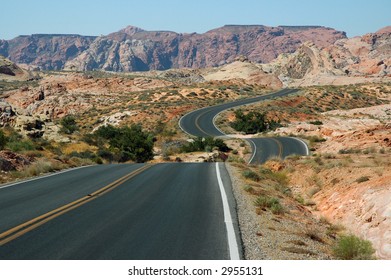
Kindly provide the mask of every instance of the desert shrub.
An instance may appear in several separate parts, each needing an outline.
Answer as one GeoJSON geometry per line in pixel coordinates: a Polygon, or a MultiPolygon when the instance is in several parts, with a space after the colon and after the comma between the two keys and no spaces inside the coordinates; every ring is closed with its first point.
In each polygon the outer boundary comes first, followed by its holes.
{"type": "Polygon", "coordinates": [[[39,160],[26,167],[21,173],[21,177],[26,177],[37,176],[44,173],[51,172],[63,169],[64,167],[61,163],[53,162],[43,159],[39,159],[39,160]]]}
{"type": "Polygon", "coordinates": [[[153,155],[154,137],[150,134],[143,131],[140,125],[133,124],[129,127],[127,126],[118,128],[111,126],[103,126],[98,129],[95,133],[96,136],[101,138],[109,142],[110,148],[114,155],[117,161],[121,162],[125,162],[131,160],[137,162],[144,162],[152,159],[153,155]]]}
{"type": "Polygon", "coordinates": [[[263,208],[267,208],[271,206],[270,198],[264,195],[261,195],[259,196],[255,199],[254,204],[255,206],[263,208]]]}
{"type": "Polygon", "coordinates": [[[74,116],[68,115],[61,119],[60,124],[62,126],[60,131],[66,134],[71,134],[78,130],[78,127],[74,116]]]}
{"type": "Polygon", "coordinates": [[[274,181],[278,183],[283,186],[287,186],[289,182],[289,179],[286,173],[287,172],[279,171],[277,172],[271,172],[268,176],[269,179],[274,181]]]}
{"type": "Polygon", "coordinates": [[[260,176],[255,172],[251,170],[244,170],[242,174],[246,179],[249,179],[253,181],[260,181],[260,176]]]}
{"type": "Polygon", "coordinates": [[[246,185],[242,188],[247,192],[252,193],[254,191],[253,187],[249,185],[246,185]]]}
{"type": "Polygon", "coordinates": [[[198,151],[205,151],[209,152],[216,148],[220,151],[223,152],[227,152],[230,150],[229,148],[222,139],[215,139],[212,137],[208,137],[204,138],[200,137],[198,137],[192,140],[194,141],[182,146],[181,150],[186,153],[198,151]]]}
{"type": "Polygon", "coordinates": [[[375,252],[370,241],[364,240],[356,236],[352,235],[346,235],[348,236],[343,236],[339,239],[337,243],[333,249],[333,253],[336,258],[342,260],[369,260],[374,259],[373,255],[375,252]]]}
{"type": "Polygon", "coordinates": [[[369,180],[369,177],[367,176],[362,176],[357,179],[356,180],[357,183],[360,183],[365,182],[369,180]]]}
{"type": "Polygon", "coordinates": [[[273,188],[277,191],[278,191],[287,196],[291,197],[292,195],[292,191],[288,186],[279,184],[275,184],[274,186],[273,184],[273,188]]]}
{"type": "Polygon", "coordinates": [[[114,160],[114,156],[113,153],[108,150],[104,149],[97,151],[97,156],[106,160],[110,162],[112,162],[114,160]]]}
{"type": "Polygon", "coordinates": [[[243,158],[236,156],[234,156],[230,155],[227,160],[229,162],[241,163],[245,163],[245,160],[243,158]]]}
{"type": "Polygon", "coordinates": [[[30,140],[17,140],[15,141],[9,141],[6,146],[9,149],[14,152],[29,151],[31,151],[35,149],[35,147],[34,143],[30,140]]]}
{"type": "Polygon", "coordinates": [[[3,131],[1,129],[0,132],[0,150],[4,149],[4,148],[6,145],[8,141],[8,140],[3,131]]]}
{"type": "Polygon", "coordinates": [[[314,135],[313,136],[309,136],[307,139],[309,140],[310,144],[310,145],[314,143],[316,143],[325,142],[326,140],[325,138],[314,135]]]}
{"type": "Polygon", "coordinates": [[[343,149],[339,150],[338,154],[339,153],[340,154],[360,154],[361,152],[361,150],[359,149],[355,149],[351,148],[349,149],[343,149]]]}
{"type": "Polygon", "coordinates": [[[260,195],[255,199],[254,204],[255,206],[263,208],[269,208],[272,212],[274,214],[281,214],[285,212],[284,208],[283,207],[280,203],[279,199],[275,198],[276,197],[271,197],[263,195],[260,195]]]}
{"type": "Polygon", "coordinates": [[[270,209],[272,213],[277,215],[282,214],[286,211],[285,210],[284,207],[280,204],[278,200],[277,201],[277,202],[272,204],[270,208],[270,209]]]}
{"type": "Polygon", "coordinates": [[[267,130],[273,130],[276,128],[281,126],[280,123],[272,120],[271,121],[267,120],[265,114],[258,112],[254,111],[244,114],[242,110],[238,109],[239,110],[234,111],[235,117],[235,121],[231,122],[231,127],[238,131],[241,131],[247,134],[253,134],[266,131],[267,130]]]}
{"type": "Polygon", "coordinates": [[[308,123],[315,125],[323,125],[323,122],[319,120],[314,120],[316,121],[311,121],[308,123]]]}

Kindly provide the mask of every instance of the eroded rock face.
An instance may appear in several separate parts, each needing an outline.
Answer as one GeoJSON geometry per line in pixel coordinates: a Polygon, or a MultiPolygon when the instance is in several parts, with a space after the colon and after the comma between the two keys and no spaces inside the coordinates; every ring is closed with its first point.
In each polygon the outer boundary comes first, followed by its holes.
{"type": "Polygon", "coordinates": [[[0,54],[8,58],[14,62],[23,65],[27,65],[33,69],[50,70],[58,70],[62,69],[66,61],[74,58],[83,51],[86,50],[96,37],[92,36],[70,35],[63,35],[36,34],[28,36],[20,36],[8,41],[4,40],[0,41],[0,54]]]}
{"type": "Polygon", "coordinates": [[[15,113],[12,107],[9,103],[4,101],[0,101],[0,127],[5,126],[8,124],[13,123],[15,119],[15,113]]]}
{"type": "Polygon", "coordinates": [[[330,84],[335,82],[337,76],[341,84],[347,83],[343,79],[351,81],[356,78],[362,77],[391,78],[391,27],[384,28],[377,32],[364,35],[365,36],[338,40],[334,44],[321,48],[312,42],[307,42],[303,44],[292,54],[282,54],[275,60],[269,64],[262,66],[267,71],[279,75],[280,79],[287,85],[295,86],[294,81],[301,85],[316,84],[330,84]]]}
{"type": "Polygon", "coordinates": [[[303,42],[310,41],[319,47],[326,47],[339,39],[346,38],[345,33],[329,28],[316,26],[298,27],[281,26],[277,27],[270,27],[259,25],[244,26],[236,25],[228,25],[223,27],[211,30],[203,34],[183,34],[167,31],[146,31],[136,27],[129,26],[119,31],[101,37],[73,35],[53,35],[37,34],[29,36],[21,36],[8,41],[0,41],[0,53],[17,63],[31,66],[46,70],[56,69],[81,70],[91,70],[98,69],[112,71],[131,71],[164,70],[172,68],[199,68],[219,66],[234,61],[237,56],[243,55],[253,62],[261,63],[269,62],[281,53],[293,53],[303,42]]]}

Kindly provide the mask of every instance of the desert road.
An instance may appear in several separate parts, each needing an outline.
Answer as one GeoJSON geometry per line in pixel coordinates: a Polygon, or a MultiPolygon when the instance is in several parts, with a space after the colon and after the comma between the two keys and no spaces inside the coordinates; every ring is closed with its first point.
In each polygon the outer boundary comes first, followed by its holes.
{"type": "MultiPolygon", "coordinates": [[[[245,99],[235,101],[204,108],[193,111],[185,115],[180,119],[179,124],[180,128],[189,135],[203,137],[229,137],[217,128],[214,122],[216,116],[220,113],[226,110],[237,107],[263,101],[279,97],[283,97],[297,92],[299,90],[293,89],[285,89],[266,95],[245,99]]],[[[268,158],[276,156],[283,158],[289,155],[295,154],[302,155],[308,155],[309,151],[307,145],[302,140],[291,137],[276,137],[272,138],[243,138],[250,143],[253,152],[248,163],[255,164],[264,163],[268,158]]]]}
{"type": "MultiPolygon", "coordinates": [[[[229,175],[223,163],[162,163],[160,164],[116,164],[92,166],[74,169],[22,182],[0,186],[0,259],[80,259],[139,259],[167,259],[240,259],[243,255],[234,199],[229,175]]],[[[203,109],[188,114],[181,119],[181,127],[190,134],[201,136],[225,136],[214,126],[213,119],[218,112],[233,107],[291,93],[291,90],[285,90],[269,95],[203,109]]],[[[305,154],[307,147],[300,139],[284,137],[277,138],[252,138],[248,140],[254,149],[250,163],[264,162],[266,158],[274,153],[281,158],[293,153],[305,154]]]]}
{"type": "Polygon", "coordinates": [[[239,259],[242,255],[236,217],[229,176],[223,164],[217,163],[194,164],[190,163],[174,164],[167,163],[154,165],[136,164],[104,165],[82,168],[0,189],[0,259],[151,259],[239,259]],[[226,225],[227,215],[230,220],[230,229],[226,225]],[[227,193],[224,200],[221,195],[222,192],[227,193]]]}

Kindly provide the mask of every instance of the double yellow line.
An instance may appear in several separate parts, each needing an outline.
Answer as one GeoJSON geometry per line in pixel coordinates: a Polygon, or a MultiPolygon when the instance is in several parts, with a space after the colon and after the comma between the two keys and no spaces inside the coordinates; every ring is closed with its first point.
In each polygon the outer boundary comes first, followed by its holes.
{"type": "Polygon", "coordinates": [[[277,144],[279,149],[279,153],[278,157],[282,158],[283,152],[283,147],[281,142],[275,138],[269,138],[272,140],[277,144]]]}
{"type": "Polygon", "coordinates": [[[108,193],[120,185],[151,167],[153,165],[144,165],[144,166],[126,175],[104,187],[86,196],[42,215],[17,226],[6,231],[0,234],[0,246],[1,246],[11,241],[36,228],[42,225],[59,216],[64,214],[89,202],[104,194],[108,193]]]}

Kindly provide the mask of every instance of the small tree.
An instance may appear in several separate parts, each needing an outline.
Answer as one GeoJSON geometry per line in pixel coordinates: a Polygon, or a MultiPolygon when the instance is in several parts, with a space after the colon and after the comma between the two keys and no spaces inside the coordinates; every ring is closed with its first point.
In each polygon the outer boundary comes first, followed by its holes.
{"type": "Polygon", "coordinates": [[[62,126],[61,131],[62,132],[66,134],[71,134],[78,130],[78,127],[74,116],[68,115],[69,116],[65,116],[60,122],[61,126],[62,126]]]}

